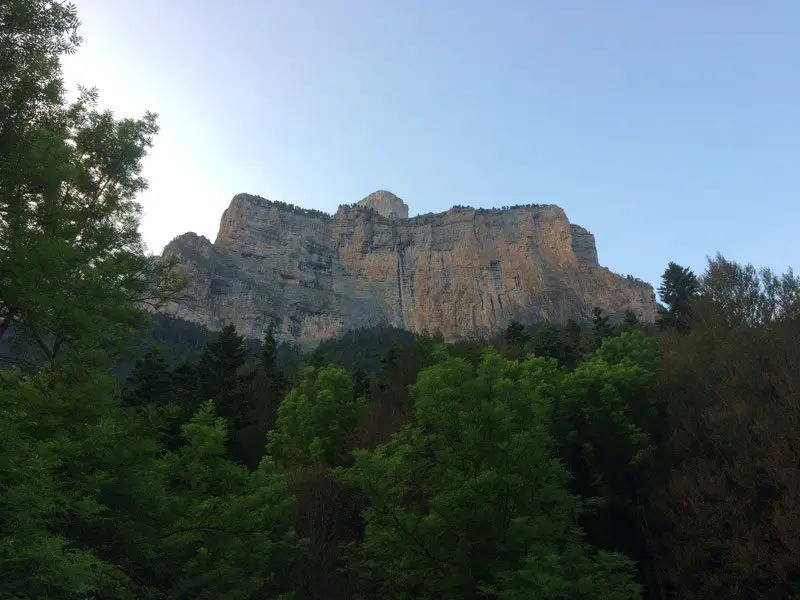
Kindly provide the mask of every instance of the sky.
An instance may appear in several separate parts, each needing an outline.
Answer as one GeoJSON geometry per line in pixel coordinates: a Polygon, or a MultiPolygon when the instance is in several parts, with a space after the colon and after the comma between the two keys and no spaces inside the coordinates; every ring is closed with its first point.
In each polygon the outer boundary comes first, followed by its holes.
{"type": "Polygon", "coordinates": [[[66,82],[98,88],[101,105],[126,118],[157,111],[161,130],[143,168],[151,187],[139,197],[144,209],[141,231],[150,251],[158,253],[174,237],[190,230],[214,240],[222,213],[234,194],[244,192],[330,213],[379,189],[388,189],[407,201],[411,215],[444,211],[455,204],[483,207],[533,203],[561,205],[570,220],[595,233],[600,263],[617,272],[636,276],[657,285],[669,260],[703,272],[707,257],[721,251],[727,258],[781,271],[800,268],[800,8],[799,0],[549,0],[76,0],[85,41],[78,53],[64,60],[66,82]]]}

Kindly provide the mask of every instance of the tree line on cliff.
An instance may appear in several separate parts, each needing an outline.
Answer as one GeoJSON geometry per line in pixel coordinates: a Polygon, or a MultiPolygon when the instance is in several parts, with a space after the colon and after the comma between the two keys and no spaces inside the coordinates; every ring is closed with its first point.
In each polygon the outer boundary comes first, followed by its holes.
{"type": "Polygon", "coordinates": [[[668,265],[659,291],[667,306],[656,331],[645,329],[630,314],[617,326],[598,310],[590,323],[528,327],[512,322],[502,338],[445,344],[439,338],[386,329],[354,332],[304,355],[277,344],[270,329],[259,344],[247,343],[230,325],[212,336],[163,320],[142,353],[142,328],[153,322],[144,304],[157,306],[180,291],[170,264],[146,258],[138,231],[141,162],[157,131],[155,114],[127,120],[98,109],[91,89],[66,102],[58,58],[78,46],[76,11],[62,2],[7,0],[0,9],[0,340],[22,354],[0,370],[0,597],[14,599],[496,598],[500,599],[795,598],[800,590],[800,404],[800,281],[792,273],[778,274],[715,256],[700,276],[677,264],[668,265]],[[123,386],[118,383],[118,366],[125,359],[134,361],[123,386]]]}

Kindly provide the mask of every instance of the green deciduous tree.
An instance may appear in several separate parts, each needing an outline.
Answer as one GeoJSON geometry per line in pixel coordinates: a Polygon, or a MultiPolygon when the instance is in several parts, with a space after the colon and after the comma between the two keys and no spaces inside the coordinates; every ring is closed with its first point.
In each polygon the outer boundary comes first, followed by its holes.
{"type": "Polygon", "coordinates": [[[366,409],[365,399],[355,397],[352,376],[345,370],[331,366],[317,368],[310,366],[302,369],[295,385],[280,405],[275,429],[269,433],[268,450],[278,464],[288,467],[322,465],[335,466],[341,464],[347,454],[346,441],[366,409]]]}
{"type": "Polygon", "coordinates": [[[224,458],[226,426],[207,403],[183,428],[183,445],[176,452],[165,452],[145,412],[120,407],[111,378],[102,376],[97,364],[75,355],[67,362],[60,362],[58,370],[24,377],[13,371],[4,371],[0,383],[0,481],[0,560],[3,576],[0,580],[0,598],[35,598],[184,599],[200,597],[229,598],[275,597],[292,589],[298,545],[292,526],[292,501],[284,479],[267,459],[253,472],[224,458]]]}
{"type": "Polygon", "coordinates": [[[72,457],[79,451],[105,411],[104,404],[109,392],[107,382],[85,382],[81,385],[65,386],[63,379],[42,373],[36,376],[25,377],[13,370],[5,370],[0,379],[0,501],[0,598],[32,598],[43,597],[72,598],[92,592],[114,570],[91,549],[75,545],[63,529],[71,513],[95,511],[95,500],[84,493],[85,479],[78,480],[72,475],[76,470],[72,457]]]}
{"type": "Polygon", "coordinates": [[[139,209],[134,196],[145,187],[140,163],[157,130],[154,115],[122,120],[95,108],[93,92],[84,92],[76,103],[67,104],[60,79],[59,55],[78,46],[75,8],[60,1],[14,0],[0,3],[0,338],[12,331],[29,342],[46,360],[41,368],[24,377],[17,369],[0,372],[0,598],[152,599],[277,597],[292,587],[285,579],[295,558],[291,500],[283,478],[267,460],[253,472],[224,459],[225,425],[206,405],[183,430],[183,440],[170,452],[159,443],[159,417],[149,407],[164,390],[164,366],[155,354],[146,356],[136,372],[138,384],[123,407],[108,368],[127,334],[148,320],[144,306],[167,298],[177,288],[166,265],[145,256],[137,228],[139,209]]]}
{"type": "Polygon", "coordinates": [[[586,499],[597,499],[600,503],[581,520],[592,542],[604,548],[621,551],[643,561],[652,559],[648,532],[642,529],[646,526],[640,520],[644,499],[650,487],[652,473],[658,457],[658,448],[665,433],[666,419],[663,402],[658,393],[659,350],[657,341],[648,337],[640,330],[605,339],[600,349],[586,357],[576,369],[564,377],[554,412],[554,430],[560,452],[573,477],[570,488],[586,499]]]}
{"type": "Polygon", "coordinates": [[[149,113],[140,119],[116,119],[112,113],[95,109],[95,92],[85,90],[74,104],[66,103],[61,78],[59,55],[74,50],[79,42],[75,9],[63,2],[9,1],[0,8],[0,63],[0,275],[0,339],[12,328],[30,342],[43,357],[51,361],[64,349],[78,346],[100,348],[111,355],[122,335],[146,320],[141,305],[159,303],[175,293],[177,282],[169,276],[171,265],[146,257],[138,230],[140,208],[133,197],[147,186],[141,175],[141,163],[157,131],[155,115],[149,113]]]}
{"type": "Polygon", "coordinates": [[[796,315],[800,309],[800,277],[795,276],[791,269],[779,276],[769,268],[757,269],[751,264],[743,265],[727,259],[719,253],[714,258],[709,259],[707,268],[699,282],[699,293],[704,307],[712,310],[730,325],[754,327],[768,325],[784,318],[796,315]]]}
{"type": "MultiPolygon", "coordinates": [[[[663,392],[669,408],[668,476],[652,496],[655,514],[667,523],[662,541],[662,566],[675,591],[675,599],[721,598],[782,600],[797,597],[800,590],[800,450],[798,435],[800,428],[800,352],[797,341],[800,334],[800,317],[774,311],[773,294],[765,292],[755,270],[717,260],[709,269],[708,293],[689,335],[663,339],[663,392]]],[[[776,279],[791,280],[791,272],[776,279]]]]}
{"type": "Polygon", "coordinates": [[[581,502],[565,490],[569,477],[554,453],[549,431],[552,395],[556,394],[563,374],[554,361],[532,357],[522,362],[507,361],[489,351],[476,371],[467,360],[448,357],[439,352],[440,362],[422,371],[413,389],[415,423],[402,429],[390,442],[372,451],[356,450],[354,467],[340,472],[345,481],[362,491],[370,504],[364,512],[366,531],[359,564],[371,595],[389,598],[427,598],[530,597],[551,599],[573,597],[596,598],[638,598],[638,588],[631,580],[631,564],[616,555],[615,565],[604,574],[602,564],[611,560],[596,555],[583,541],[576,521],[581,502]]]}
{"type": "Polygon", "coordinates": [[[178,516],[161,535],[165,554],[176,568],[172,573],[173,598],[271,598],[291,591],[298,557],[296,550],[299,546],[292,525],[292,501],[285,478],[267,457],[252,471],[225,458],[227,426],[223,419],[216,417],[212,403],[208,401],[182,430],[187,443],[179,451],[166,458],[170,497],[177,500],[174,514],[178,516]]]}

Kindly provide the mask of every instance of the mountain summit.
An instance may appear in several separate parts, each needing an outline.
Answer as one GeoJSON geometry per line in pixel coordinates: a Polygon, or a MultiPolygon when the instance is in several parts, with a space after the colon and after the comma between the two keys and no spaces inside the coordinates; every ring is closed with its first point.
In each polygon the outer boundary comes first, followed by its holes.
{"type": "Polygon", "coordinates": [[[358,202],[356,205],[373,209],[379,214],[386,217],[391,217],[407,219],[409,213],[408,206],[398,197],[392,193],[384,190],[378,190],[358,202]]]}

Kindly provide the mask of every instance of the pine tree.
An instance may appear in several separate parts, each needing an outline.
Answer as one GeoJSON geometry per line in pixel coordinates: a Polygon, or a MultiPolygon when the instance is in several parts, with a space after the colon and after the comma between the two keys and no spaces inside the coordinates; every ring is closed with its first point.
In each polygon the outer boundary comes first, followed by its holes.
{"type": "Polygon", "coordinates": [[[318,346],[309,354],[306,361],[306,365],[311,367],[320,368],[324,366],[329,363],[324,351],[318,346]]]}
{"type": "Polygon", "coordinates": [[[129,388],[123,390],[122,398],[129,406],[142,406],[148,404],[158,406],[162,406],[170,400],[173,383],[172,374],[161,353],[157,348],[150,348],[141,359],[137,360],[134,370],[128,381],[129,388]]]}
{"type": "Polygon", "coordinates": [[[699,282],[694,273],[687,267],[683,267],[671,261],[662,276],[662,282],[658,291],[660,296],[667,306],[667,312],[659,319],[658,324],[661,329],[673,329],[682,333],[688,332],[691,326],[692,304],[697,298],[699,290],[699,282]]]}
{"type": "Polygon", "coordinates": [[[605,338],[613,335],[614,329],[609,323],[610,319],[599,307],[594,307],[592,313],[593,334],[594,334],[596,348],[600,346],[605,338]]]}
{"type": "Polygon", "coordinates": [[[246,396],[242,391],[238,377],[239,371],[245,364],[247,355],[242,336],[237,334],[235,326],[231,323],[222,328],[204,350],[198,362],[199,376],[202,382],[203,398],[214,400],[217,412],[223,418],[227,419],[232,428],[237,429],[246,423],[248,406],[246,396]]]}
{"type": "Polygon", "coordinates": [[[637,316],[634,312],[630,310],[626,310],[622,325],[622,331],[633,331],[640,328],[641,326],[640,322],[637,316]]]}
{"type": "Polygon", "coordinates": [[[262,368],[267,375],[271,375],[276,371],[277,347],[277,343],[274,326],[271,322],[264,332],[264,336],[262,341],[261,360],[262,368]]]}
{"type": "Polygon", "coordinates": [[[226,380],[235,377],[236,372],[246,361],[246,351],[243,341],[243,336],[238,335],[234,324],[230,323],[223,327],[206,347],[200,360],[202,366],[208,368],[213,375],[226,380]]]}
{"type": "Polygon", "coordinates": [[[582,330],[580,326],[575,320],[569,319],[565,325],[562,334],[562,346],[564,350],[564,365],[571,369],[578,365],[584,349],[582,330]]]}
{"type": "Polygon", "coordinates": [[[529,339],[528,335],[525,331],[525,327],[519,322],[515,320],[511,320],[508,325],[505,332],[505,339],[507,344],[511,347],[521,349],[529,339]]]}
{"type": "Polygon", "coordinates": [[[537,330],[533,342],[533,351],[535,355],[547,358],[551,358],[561,362],[565,359],[565,349],[562,344],[561,336],[559,330],[552,324],[546,323],[537,330]]]}
{"type": "Polygon", "coordinates": [[[252,468],[257,466],[266,452],[267,432],[275,427],[278,408],[287,390],[288,382],[286,375],[277,366],[277,346],[274,330],[271,325],[264,333],[261,349],[260,360],[256,363],[245,368],[245,372],[240,374],[240,383],[248,399],[247,420],[236,434],[236,442],[235,457],[244,464],[252,468]]]}

